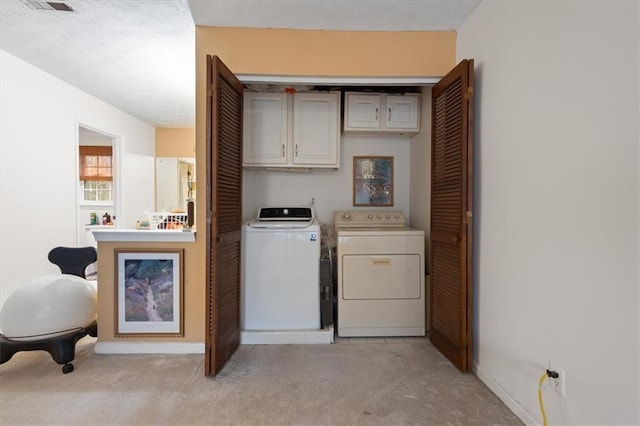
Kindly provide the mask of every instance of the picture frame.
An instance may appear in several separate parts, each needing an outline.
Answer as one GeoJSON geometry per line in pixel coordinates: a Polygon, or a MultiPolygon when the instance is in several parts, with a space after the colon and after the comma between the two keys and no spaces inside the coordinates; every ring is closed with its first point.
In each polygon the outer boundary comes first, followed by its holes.
{"type": "Polygon", "coordinates": [[[393,193],[393,168],[394,158],[389,156],[353,156],[353,206],[368,206],[373,207],[394,206],[393,193]]]}
{"type": "Polygon", "coordinates": [[[115,249],[115,274],[116,280],[115,293],[115,337],[141,336],[166,337],[184,336],[184,292],[183,249],[140,250],[124,249],[115,249]]]}

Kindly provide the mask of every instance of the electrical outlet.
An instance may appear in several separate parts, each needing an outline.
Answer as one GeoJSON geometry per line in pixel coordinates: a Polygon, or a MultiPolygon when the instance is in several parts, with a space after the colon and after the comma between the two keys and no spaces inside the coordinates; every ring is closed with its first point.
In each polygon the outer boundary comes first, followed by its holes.
{"type": "Polygon", "coordinates": [[[547,368],[551,371],[554,371],[559,374],[557,378],[549,377],[549,384],[552,389],[557,392],[564,397],[566,392],[566,374],[564,369],[560,367],[556,364],[549,362],[549,367],[547,368]]]}

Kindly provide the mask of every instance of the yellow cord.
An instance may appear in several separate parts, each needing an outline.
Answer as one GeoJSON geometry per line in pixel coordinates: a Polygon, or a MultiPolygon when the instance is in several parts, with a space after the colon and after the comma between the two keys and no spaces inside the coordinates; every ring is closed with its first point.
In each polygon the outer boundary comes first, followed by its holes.
{"type": "Polygon", "coordinates": [[[539,404],[542,415],[543,422],[543,426],[547,426],[547,419],[545,410],[544,405],[542,393],[542,387],[545,380],[548,376],[546,372],[540,377],[539,381],[538,390],[538,396],[539,404]]]}

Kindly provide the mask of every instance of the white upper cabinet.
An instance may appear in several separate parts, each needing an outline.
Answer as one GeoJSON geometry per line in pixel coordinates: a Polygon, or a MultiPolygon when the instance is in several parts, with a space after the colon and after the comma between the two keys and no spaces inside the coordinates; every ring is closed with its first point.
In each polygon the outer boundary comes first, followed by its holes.
{"type": "Polygon", "coordinates": [[[288,95],[284,93],[262,93],[244,92],[243,131],[243,163],[254,165],[283,165],[287,163],[288,126],[288,95]]]}
{"type": "Polygon", "coordinates": [[[420,129],[420,95],[416,93],[397,95],[373,93],[346,92],[345,97],[346,107],[344,125],[344,131],[350,133],[382,133],[391,135],[408,136],[418,133],[420,129]]]}
{"type": "Polygon", "coordinates": [[[297,165],[339,167],[339,142],[340,138],[339,119],[339,106],[340,98],[339,93],[296,93],[293,97],[293,163],[297,165]]]}
{"type": "Polygon", "coordinates": [[[345,93],[346,110],[345,123],[345,130],[380,130],[381,95],[376,95],[352,93],[345,93]]]}
{"type": "Polygon", "coordinates": [[[339,167],[340,115],[340,96],[339,92],[299,93],[290,94],[278,93],[265,93],[245,92],[244,111],[244,141],[243,162],[246,167],[290,167],[305,168],[318,167],[335,168],[339,167]]]}
{"type": "Polygon", "coordinates": [[[384,118],[385,116],[384,128],[388,130],[407,132],[417,132],[420,130],[419,125],[419,114],[420,100],[418,94],[408,94],[404,95],[385,95],[386,104],[384,118]]]}

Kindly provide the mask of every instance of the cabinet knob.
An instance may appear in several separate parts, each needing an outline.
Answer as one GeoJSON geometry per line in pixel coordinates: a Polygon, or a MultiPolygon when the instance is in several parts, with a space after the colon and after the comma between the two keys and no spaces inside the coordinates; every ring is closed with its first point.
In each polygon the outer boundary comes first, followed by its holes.
{"type": "Polygon", "coordinates": [[[285,144],[282,144],[281,156],[284,157],[285,157],[285,144]]]}
{"type": "Polygon", "coordinates": [[[295,148],[295,154],[294,154],[296,158],[298,155],[298,146],[296,143],[295,148]]]}
{"type": "Polygon", "coordinates": [[[391,122],[392,118],[392,110],[390,106],[388,109],[388,121],[391,122]]]}

